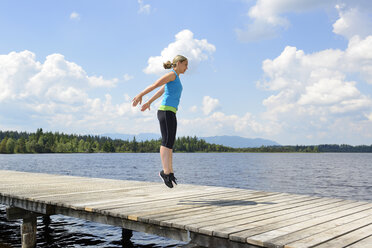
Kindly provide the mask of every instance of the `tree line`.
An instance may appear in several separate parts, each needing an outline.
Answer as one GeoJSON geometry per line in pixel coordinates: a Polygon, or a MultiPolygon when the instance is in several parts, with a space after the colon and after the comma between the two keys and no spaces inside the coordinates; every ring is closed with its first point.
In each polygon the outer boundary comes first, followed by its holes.
{"type": "MultiPolygon", "coordinates": [[[[89,153],[112,152],[125,152],[154,153],[159,152],[159,148],[161,144],[161,140],[137,141],[135,137],[131,140],[112,139],[108,137],[87,135],[75,135],[56,132],[43,132],[42,128],[40,128],[34,133],[12,131],[0,131],[0,153],[6,154],[21,153],[89,153]]],[[[235,150],[229,147],[208,143],[203,140],[196,137],[186,137],[178,137],[174,146],[174,152],[232,152],[235,150]]]]}
{"type": "MultiPolygon", "coordinates": [[[[12,131],[0,131],[0,153],[6,154],[21,153],[88,153],[113,152],[122,153],[126,152],[135,153],[154,153],[159,152],[159,148],[161,144],[161,140],[137,141],[135,137],[131,140],[112,139],[108,137],[87,135],[75,135],[56,132],[45,132],[40,128],[34,133],[12,131]]],[[[323,145],[303,146],[299,145],[293,146],[263,146],[255,148],[233,148],[215,144],[211,144],[202,139],[187,136],[177,138],[174,147],[175,152],[272,152],[304,152],[308,153],[327,152],[372,152],[372,145],[353,146],[344,144],[340,145],[335,144],[327,145],[323,145]]]]}

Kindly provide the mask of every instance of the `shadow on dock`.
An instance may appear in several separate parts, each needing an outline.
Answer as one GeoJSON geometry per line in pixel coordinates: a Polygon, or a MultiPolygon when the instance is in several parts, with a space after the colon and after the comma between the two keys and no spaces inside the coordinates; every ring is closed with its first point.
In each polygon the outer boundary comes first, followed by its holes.
{"type": "Polygon", "coordinates": [[[269,202],[258,202],[254,201],[234,200],[181,200],[179,203],[179,205],[192,205],[211,206],[251,206],[260,204],[264,204],[268,205],[272,204],[276,204],[277,203],[269,202]]]}

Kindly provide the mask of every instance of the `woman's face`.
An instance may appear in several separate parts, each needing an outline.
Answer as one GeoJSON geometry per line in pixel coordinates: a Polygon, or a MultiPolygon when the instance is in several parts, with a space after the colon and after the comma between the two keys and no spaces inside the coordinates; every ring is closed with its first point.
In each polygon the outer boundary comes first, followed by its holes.
{"type": "Polygon", "coordinates": [[[180,62],[178,64],[180,73],[183,73],[181,74],[185,73],[185,72],[188,68],[188,60],[184,60],[186,61],[180,62]]]}

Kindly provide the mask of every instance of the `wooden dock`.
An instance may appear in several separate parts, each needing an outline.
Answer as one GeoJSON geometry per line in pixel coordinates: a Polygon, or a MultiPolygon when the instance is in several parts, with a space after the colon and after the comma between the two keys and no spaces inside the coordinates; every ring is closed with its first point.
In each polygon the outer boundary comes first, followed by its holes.
{"type": "Polygon", "coordinates": [[[0,203],[9,206],[7,213],[9,219],[23,219],[22,231],[23,247],[32,247],[36,241],[32,240],[36,230],[36,216],[60,214],[124,228],[190,242],[189,247],[195,244],[200,246],[217,248],[230,247],[236,248],[271,247],[300,248],[304,247],[329,248],[345,247],[354,248],[372,248],[372,203],[347,200],[281,193],[256,191],[243,189],[190,185],[181,184],[171,190],[161,183],[117,180],[19,172],[0,170],[0,203]]]}

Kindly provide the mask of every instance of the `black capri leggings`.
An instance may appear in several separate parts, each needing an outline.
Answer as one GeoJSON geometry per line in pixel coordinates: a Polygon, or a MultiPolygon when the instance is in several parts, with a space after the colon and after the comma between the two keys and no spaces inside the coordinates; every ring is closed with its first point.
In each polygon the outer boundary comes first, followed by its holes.
{"type": "Polygon", "coordinates": [[[158,110],[157,116],[160,124],[160,128],[162,137],[162,146],[164,146],[170,149],[173,149],[174,144],[175,140],[177,127],[177,122],[176,115],[173,111],[168,111],[158,110]]]}

